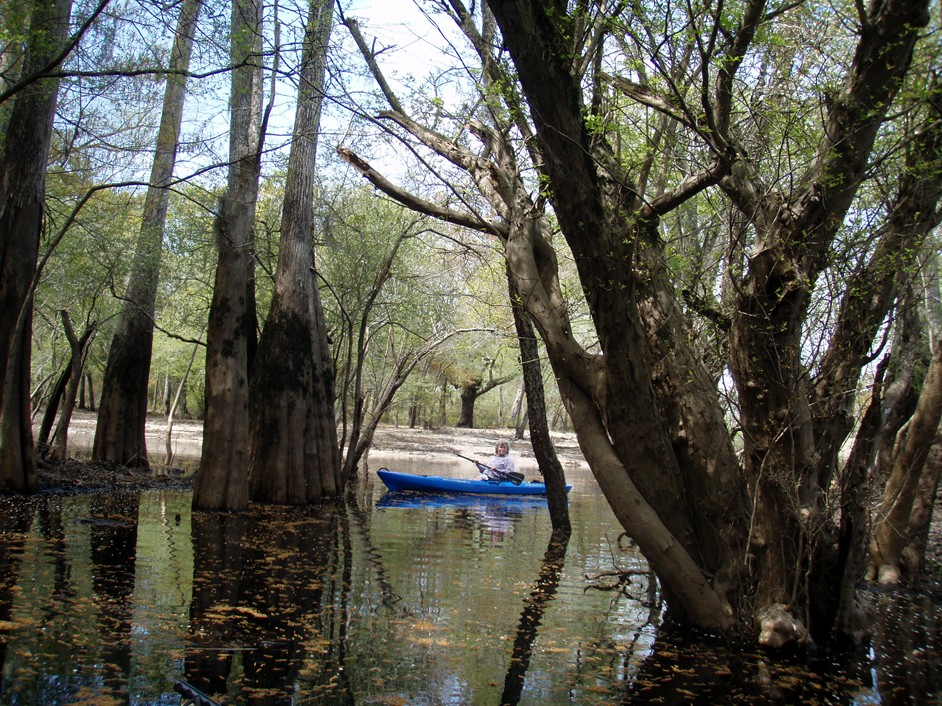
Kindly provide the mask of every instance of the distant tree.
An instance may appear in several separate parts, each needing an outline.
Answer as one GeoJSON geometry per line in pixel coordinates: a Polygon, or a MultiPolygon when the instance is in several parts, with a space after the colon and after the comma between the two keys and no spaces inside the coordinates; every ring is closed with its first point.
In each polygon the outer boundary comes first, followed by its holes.
{"type": "Polygon", "coordinates": [[[477,400],[490,391],[505,383],[509,382],[517,375],[515,374],[493,378],[493,360],[491,360],[486,368],[487,379],[477,376],[467,377],[459,382],[461,406],[459,416],[456,427],[474,429],[474,411],[477,400]]]}
{"type": "Polygon", "coordinates": [[[83,371],[88,346],[97,328],[97,322],[88,322],[80,336],[76,334],[67,311],[62,309],[60,313],[70,352],[66,365],[55,385],[47,401],[36,446],[40,453],[50,458],[61,460],[67,459],[67,434],[83,371]],[[55,430],[50,439],[53,423],[55,423],[55,430]]]}

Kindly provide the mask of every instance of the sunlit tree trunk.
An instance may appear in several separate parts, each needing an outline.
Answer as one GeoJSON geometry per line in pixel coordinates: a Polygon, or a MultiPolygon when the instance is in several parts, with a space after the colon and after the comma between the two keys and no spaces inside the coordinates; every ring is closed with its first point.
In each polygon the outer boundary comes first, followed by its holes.
{"type": "Polygon", "coordinates": [[[231,56],[233,66],[230,105],[230,163],[228,183],[215,224],[218,249],[218,260],[207,334],[206,373],[206,406],[201,457],[194,489],[193,508],[207,510],[238,510],[247,507],[249,500],[248,468],[249,420],[248,416],[249,372],[256,339],[253,255],[254,225],[260,170],[262,99],[262,67],[249,59],[261,53],[262,2],[255,0],[232,3],[231,56]]]}
{"type": "Polygon", "coordinates": [[[250,385],[250,496],[255,501],[282,504],[307,504],[337,495],[342,488],[334,409],[334,371],[314,267],[314,255],[312,239],[313,185],[327,46],[331,25],[333,5],[330,0],[311,0],[299,77],[299,91],[283,208],[281,242],[272,303],[253,366],[250,385]]]}
{"type": "MultiPolygon", "coordinates": [[[[59,84],[58,79],[41,79],[20,90],[14,99],[0,157],[0,377],[0,492],[34,492],[39,488],[31,424],[29,387],[31,360],[32,286],[38,260],[40,236],[43,226],[46,161],[48,157],[59,84]]],[[[31,18],[27,38],[23,76],[54,67],[54,61],[63,49],[69,28],[71,0],[37,1],[30,3],[31,18]]]]}
{"type": "Polygon", "coordinates": [[[184,104],[186,79],[201,0],[187,0],[181,6],[170,62],[154,159],[129,281],[120,318],[111,345],[100,400],[98,420],[93,448],[93,459],[131,466],[148,466],[145,434],[156,300],[165,220],[169,201],[169,185],[173,175],[184,104]]]}

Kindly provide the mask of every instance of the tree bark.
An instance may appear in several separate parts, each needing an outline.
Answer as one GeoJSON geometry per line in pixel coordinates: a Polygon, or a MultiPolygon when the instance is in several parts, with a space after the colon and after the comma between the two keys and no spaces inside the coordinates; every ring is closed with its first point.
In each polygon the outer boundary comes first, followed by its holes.
{"type": "Polygon", "coordinates": [[[897,453],[881,502],[877,510],[873,538],[870,550],[871,573],[884,585],[896,585],[903,577],[903,551],[910,540],[910,517],[916,498],[916,492],[926,460],[942,416],[942,346],[938,346],[933,356],[919,398],[916,410],[897,437],[897,453]]]}
{"type": "Polygon", "coordinates": [[[755,561],[757,606],[774,609],[761,619],[763,634],[787,641],[802,641],[808,637],[804,577],[825,566],[809,571],[808,550],[814,550],[818,541],[829,542],[822,489],[835,462],[818,458],[805,371],[801,359],[802,329],[814,284],[825,265],[827,252],[861,183],[877,133],[908,71],[920,29],[929,21],[927,3],[922,0],[876,1],[868,8],[854,57],[841,92],[834,98],[816,155],[794,193],[757,196],[762,184],[747,172],[750,165],[738,161],[723,186],[742,212],[750,216],[757,233],[757,243],[749,257],[746,275],[738,288],[731,338],[731,367],[739,396],[744,443],[744,468],[755,498],[755,520],[751,548],[755,561]]]}
{"type": "Polygon", "coordinates": [[[305,36],[296,116],[283,208],[281,246],[270,313],[260,341],[250,383],[250,497],[255,501],[282,504],[308,504],[339,495],[343,487],[334,414],[333,365],[314,268],[314,254],[311,240],[313,185],[327,46],[331,25],[333,3],[328,0],[311,0],[305,36]]]}
{"type": "MultiPolygon", "coordinates": [[[[812,426],[800,355],[801,331],[812,285],[825,262],[825,254],[859,186],[878,129],[909,67],[918,30],[929,18],[923,0],[872,4],[843,92],[836,100],[816,159],[795,194],[756,197],[767,192],[750,171],[749,159],[727,161],[639,208],[616,166],[610,167],[611,183],[598,165],[608,165],[604,155],[594,151],[583,121],[580,84],[574,80],[566,34],[568,17],[529,0],[494,0],[491,4],[516,68],[535,123],[557,217],[574,255],[604,355],[581,374],[573,368],[569,352],[544,337],[589,463],[607,443],[649,503],[680,543],[707,568],[713,565],[705,541],[718,539],[707,521],[694,528],[685,512],[710,519],[712,507],[686,504],[696,484],[718,477],[735,489],[728,451],[702,447],[708,436],[683,427],[695,409],[715,409],[705,394],[691,395],[692,408],[672,403],[668,390],[683,390],[682,366],[668,367],[658,383],[662,359],[675,365],[683,359],[683,338],[669,328],[650,326],[659,298],[671,302],[670,289],[647,277],[643,267],[657,273],[656,219],[716,177],[752,222],[760,236],[739,291],[732,336],[732,368],[738,389],[744,435],[746,476],[754,488],[755,510],[750,539],[756,583],[755,618],[761,641],[774,645],[806,638],[803,579],[809,558],[803,553],[820,522],[812,426]],[[575,408],[594,399],[599,414],[575,408]],[[686,455],[684,445],[705,455],[686,455]],[[681,355],[655,355],[675,348],[681,355]],[[802,512],[811,506],[810,525],[802,512]],[[633,222],[621,215],[638,212],[633,222]]],[[[737,148],[727,137],[731,77],[764,12],[762,1],[746,6],[740,31],[731,38],[728,58],[719,70],[714,106],[705,118],[712,130],[701,134],[721,156],[737,148]]],[[[608,479],[593,465],[601,486],[615,506],[618,475],[608,479]]],[[[740,551],[742,538],[733,531],[732,552],[714,543],[727,562],[740,551]]],[[[750,590],[732,569],[730,588],[750,590]]],[[[675,586],[652,561],[670,596],[675,586]]],[[[638,540],[649,561],[656,549],[638,540]]],[[[690,607],[675,597],[668,604],[690,607]]]]}
{"type": "MultiPolygon", "coordinates": [[[[33,493],[39,488],[32,434],[29,385],[31,364],[32,296],[43,222],[46,161],[48,157],[59,84],[58,79],[41,79],[19,90],[9,116],[0,164],[0,376],[0,492],[33,493]]],[[[31,21],[26,46],[25,76],[50,67],[66,46],[72,0],[35,1],[30,4],[31,21]]]]}
{"type": "Polygon", "coordinates": [[[927,459],[917,487],[914,501],[909,520],[908,532],[909,542],[902,552],[902,566],[904,575],[917,578],[925,565],[927,547],[942,474],[942,436],[938,432],[929,450],[927,459]]]}
{"type": "Polygon", "coordinates": [[[637,542],[663,584],[672,612],[694,625],[721,629],[731,626],[731,616],[724,604],[728,597],[717,593],[706,578],[688,509],[688,491],[654,390],[647,348],[649,339],[641,320],[633,267],[639,228],[621,219],[626,210],[612,206],[629,195],[605,189],[582,118],[580,88],[565,60],[569,49],[546,9],[536,2],[490,2],[517,70],[535,122],[557,217],[573,252],[604,356],[588,356],[577,346],[565,319],[556,314],[545,316],[559,305],[536,293],[549,272],[547,245],[522,229],[508,240],[508,257],[524,298],[540,329],[585,457],[620,522],[637,542]]]}
{"type": "Polygon", "coordinates": [[[67,312],[63,310],[61,314],[66,335],[70,345],[70,356],[66,384],[63,393],[56,428],[49,447],[48,454],[50,458],[62,461],[66,459],[68,454],[68,444],[67,437],[72,414],[74,410],[79,383],[81,379],[85,360],[85,355],[90,341],[96,330],[97,325],[93,323],[87,326],[80,338],[76,336],[67,312]]]}
{"type": "Polygon", "coordinates": [[[840,447],[853,425],[854,398],[861,370],[865,366],[871,345],[900,293],[900,285],[917,278],[919,260],[929,235],[942,218],[942,120],[933,106],[942,101],[942,84],[931,87],[922,103],[927,116],[912,130],[915,134],[907,149],[906,158],[886,221],[872,257],[849,282],[838,316],[836,328],[814,384],[812,403],[815,442],[818,456],[822,461],[817,484],[826,488],[832,478],[826,463],[836,463],[840,447]]]}
{"type": "Polygon", "coordinates": [[[155,306],[159,276],[164,227],[169,200],[168,186],[173,175],[185,97],[186,74],[189,64],[198,16],[203,0],[186,0],[180,10],[170,62],[154,159],[128,286],[121,315],[111,345],[104,377],[92,456],[96,460],[131,466],[148,466],[145,434],[149,380],[153,342],[155,306]]]}
{"type": "Polygon", "coordinates": [[[531,445],[546,486],[548,507],[554,535],[562,541],[563,551],[571,531],[565,473],[556,453],[550,434],[546,411],[541,362],[535,329],[524,306],[513,275],[507,267],[508,288],[521,357],[526,401],[526,417],[528,421],[531,445]]]}
{"type": "Polygon", "coordinates": [[[233,66],[230,103],[230,165],[226,192],[221,201],[216,223],[218,258],[207,332],[205,410],[202,451],[193,494],[193,509],[234,511],[245,509],[249,502],[248,462],[249,458],[249,374],[256,342],[256,323],[253,268],[254,224],[259,185],[262,132],[262,70],[251,58],[261,54],[262,3],[257,0],[244,0],[232,6],[231,57],[233,66]]]}

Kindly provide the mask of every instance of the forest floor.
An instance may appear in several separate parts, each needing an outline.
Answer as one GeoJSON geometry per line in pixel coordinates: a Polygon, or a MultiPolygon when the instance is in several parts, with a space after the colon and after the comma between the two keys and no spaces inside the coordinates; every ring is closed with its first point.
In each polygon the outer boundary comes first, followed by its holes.
{"type": "MultiPolygon", "coordinates": [[[[137,469],[88,461],[96,420],[94,413],[79,411],[73,417],[69,435],[70,454],[75,456],[63,462],[40,462],[40,487],[43,492],[79,492],[83,491],[136,490],[148,488],[186,488],[192,486],[193,474],[201,446],[202,420],[181,420],[174,423],[171,435],[175,457],[170,464],[155,462],[150,469],[137,469]]],[[[377,430],[370,452],[386,458],[454,459],[456,454],[487,461],[497,440],[508,441],[522,471],[537,468],[529,440],[513,440],[513,431],[508,429],[468,429],[452,428],[434,429],[383,426],[377,430]]],[[[564,466],[584,466],[585,462],[573,432],[553,432],[553,439],[557,454],[564,466]]],[[[942,513],[936,509],[927,546],[927,564],[935,575],[942,574],[942,513]]],[[[161,456],[166,444],[166,418],[155,416],[148,421],[147,432],[148,449],[153,458],[161,456]]]]}

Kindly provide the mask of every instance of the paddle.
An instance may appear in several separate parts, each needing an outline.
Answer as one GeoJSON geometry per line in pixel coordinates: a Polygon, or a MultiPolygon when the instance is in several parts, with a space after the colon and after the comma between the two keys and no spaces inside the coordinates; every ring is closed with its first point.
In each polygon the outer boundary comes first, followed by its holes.
{"type": "Polygon", "coordinates": [[[476,460],[458,453],[455,453],[456,456],[471,462],[478,466],[485,468],[495,473],[500,478],[519,486],[524,480],[524,474],[516,471],[506,471],[495,468],[486,464],[481,463],[476,460]]]}

